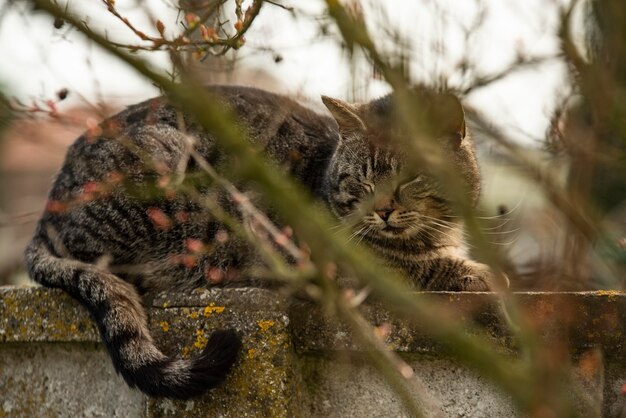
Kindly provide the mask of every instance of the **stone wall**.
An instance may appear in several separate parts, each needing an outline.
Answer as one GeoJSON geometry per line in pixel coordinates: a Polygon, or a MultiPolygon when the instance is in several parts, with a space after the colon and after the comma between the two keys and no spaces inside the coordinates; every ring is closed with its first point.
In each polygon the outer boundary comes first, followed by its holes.
{"type": "MultiPolygon", "coordinates": [[[[234,370],[223,385],[199,399],[185,402],[149,399],[128,387],[115,373],[92,322],[83,308],[60,291],[37,288],[7,288],[0,288],[0,417],[293,417],[407,417],[401,404],[352,340],[348,329],[323,315],[316,307],[306,302],[287,303],[274,293],[259,289],[227,289],[198,291],[190,295],[161,295],[154,299],[149,310],[151,332],[165,353],[187,357],[202,349],[212,329],[236,328],[244,337],[244,349],[234,370]]],[[[581,415],[626,416],[626,404],[621,392],[626,380],[626,351],[624,336],[626,325],[626,294],[611,292],[589,292],[564,294],[527,293],[519,295],[520,305],[535,318],[549,317],[557,307],[568,306],[572,311],[569,337],[576,359],[593,350],[602,349],[603,365],[589,375],[589,368],[582,364],[572,377],[597,405],[594,411],[581,411],[581,415]]],[[[449,416],[484,417],[512,417],[517,415],[510,400],[487,380],[457,363],[440,347],[413,326],[393,318],[376,303],[363,306],[364,313],[374,324],[389,323],[391,332],[386,340],[414,369],[438,399],[449,416]]],[[[415,297],[437,297],[459,316],[471,316],[487,327],[492,338],[503,350],[515,352],[512,339],[501,325],[498,303],[494,295],[447,293],[427,295],[417,293],[415,297]]]]}

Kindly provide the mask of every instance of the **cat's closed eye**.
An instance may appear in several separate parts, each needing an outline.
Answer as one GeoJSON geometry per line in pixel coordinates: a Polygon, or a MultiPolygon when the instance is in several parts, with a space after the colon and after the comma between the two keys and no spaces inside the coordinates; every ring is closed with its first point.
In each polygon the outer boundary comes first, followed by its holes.
{"type": "Polygon", "coordinates": [[[372,183],[368,181],[363,181],[362,184],[365,189],[367,193],[371,194],[375,192],[375,185],[372,183]]]}

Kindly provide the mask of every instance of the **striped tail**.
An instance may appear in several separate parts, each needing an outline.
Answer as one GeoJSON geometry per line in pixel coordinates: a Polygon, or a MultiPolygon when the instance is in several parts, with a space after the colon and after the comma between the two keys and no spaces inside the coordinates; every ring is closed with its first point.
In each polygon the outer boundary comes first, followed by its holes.
{"type": "Polygon", "coordinates": [[[241,347],[241,340],[233,330],[220,330],[213,333],[201,354],[191,359],[181,359],[169,358],[156,347],[147,327],[146,315],[141,303],[141,299],[134,286],[110,273],[99,270],[96,266],[78,261],[59,257],[52,245],[40,236],[34,238],[25,251],[25,256],[29,273],[34,280],[46,286],[64,290],[86,307],[94,318],[117,371],[131,387],[135,387],[150,396],[183,399],[188,399],[199,395],[223,381],[236,359],[241,347]]]}

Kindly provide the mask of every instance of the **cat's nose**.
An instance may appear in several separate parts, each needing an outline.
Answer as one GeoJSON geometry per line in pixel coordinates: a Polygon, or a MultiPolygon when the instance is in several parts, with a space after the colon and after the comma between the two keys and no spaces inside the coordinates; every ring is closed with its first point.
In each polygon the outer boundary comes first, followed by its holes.
{"type": "Polygon", "coordinates": [[[375,212],[382,220],[386,222],[387,221],[394,210],[395,209],[389,208],[382,208],[380,209],[376,209],[375,212]]]}

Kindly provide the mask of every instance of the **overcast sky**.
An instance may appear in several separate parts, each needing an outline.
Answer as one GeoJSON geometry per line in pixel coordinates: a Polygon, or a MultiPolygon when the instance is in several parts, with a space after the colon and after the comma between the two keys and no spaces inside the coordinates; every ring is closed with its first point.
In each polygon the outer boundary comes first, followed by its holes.
{"type": "MultiPolygon", "coordinates": [[[[385,46],[390,38],[385,33],[391,28],[402,36],[407,45],[412,77],[417,81],[429,81],[446,73],[452,85],[463,85],[454,70],[462,57],[467,54],[485,75],[507,66],[519,52],[529,55],[548,55],[557,52],[558,43],[554,34],[558,19],[558,2],[542,0],[507,1],[501,0],[486,1],[485,19],[468,42],[460,28],[471,26],[479,9],[473,1],[388,0],[363,2],[372,33],[385,46]],[[442,40],[437,53],[433,53],[433,46],[437,40],[442,40]]],[[[54,29],[49,18],[22,12],[11,5],[0,20],[0,83],[8,93],[26,101],[33,97],[49,97],[62,87],[70,88],[75,102],[80,95],[93,100],[99,91],[107,98],[128,104],[157,94],[155,89],[120,62],[91,46],[69,28],[54,29]]],[[[242,65],[266,70],[280,80],[284,91],[297,93],[318,101],[321,94],[343,98],[365,100],[384,94],[389,89],[384,82],[373,80],[365,66],[358,64],[356,74],[352,76],[349,60],[333,40],[319,38],[319,24],[311,17],[294,18],[283,9],[266,4],[252,30],[247,34],[248,44],[242,50],[242,65]],[[280,52],[283,61],[275,64],[272,52],[259,52],[267,47],[280,52]]],[[[566,82],[563,63],[552,61],[533,70],[521,72],[470,95],[468,101],[509,131],[513,137],[528,143],[544,135],[557,91],[561,90],[566,82]]],[[[98,0],[87,3],[71,1],[71,7],[81,7],[93,27],[103,28],[115,39],[133,39],[127,29],[110,17],[98,0]]],[[[320,15],[324,3],[317,0],[283,0],[284,4],[296,6],[308,16],[320,15]]],[[[160,0],[145,1],[154,14],[162,18],[168,29],[175,29],[174,17],[160,0]]],[[[151,26],[141,13],[136,12],[136,2],[118,0],[115,4],[139,25],[151,26]]],[[[167,61],[163,55],[151,54],[155,63],[165,65],[167,61]]]]}

